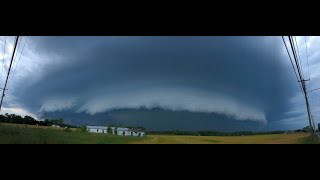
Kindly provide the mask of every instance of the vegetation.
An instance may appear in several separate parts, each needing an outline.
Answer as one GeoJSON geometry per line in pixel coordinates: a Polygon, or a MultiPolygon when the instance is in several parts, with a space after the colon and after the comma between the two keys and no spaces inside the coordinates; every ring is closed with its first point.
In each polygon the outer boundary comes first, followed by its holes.
{"type": "Polygon", "coordinates": [[[21,117],[20,115],[10,114],[6,113],[5,115],[0,115],[0,124],[1,122],[6,123],[25,124],[34,125],[44,126],[59,125],[60,127],[64,127],[75,128],[76,126],[69,125],[64,123],[63,119],[46,119],[43,121],[39,121],[29,116],[21,117]]]}
{"type": "Polygon", "coordinates": [[[301,129],[294,130],[280,131],[281,130],[275,131],[261,131],[257,132],[251,131],[229,132],[211,131],[182,131],[178,130],[164,131],[148,131],[147,133],[150,135],[180,135],[199,136],[242,136],[257,135],[276,134],[287,134],[302,133],[306,133],[310,132],[310,127],[308,126],[301,129]]]}
{"type": "Polygon", "coordinates": [[[148,131],[147,133],[150,135],[180,135],[199,136],[243,136],[254,135],[273,134],[282,134],[286,131],[277,131],[259,132],[248,131],[236,132],[228,132],[210,131],[185,131],[174,130],[170,131],[148,131]]]}
{"type": "MultiPolygon", "coordinates": [[[[43,121],[38,121],[29,116],[22,117],[14,114],[6,114],[4,115],[0,115],[0,143],[13,143],[24,144],[28,143],[35,144],[61,144],[65,143],[70,144],[74,143],[78,144],[83,143],[91,143],[95,144],[106,143],[119,143],[123,144],[128,143],[137,143],[156,144],[160,143],[171,144],[180,144],[217,143],[221,143],[226,144],[231,143],[238,144],[247,143],[252,144],[275,143],[279,143],[283,144],[288,143],[296,143],[309,144],[320,143],[318,138],[316,136],[310,136],[309,132],[310,128],[306,127],[297,130],[281,131],[259,132],[251,132],[247,131],[239,132],[198,131],[181,131],[177,130],[169,131],[151,131],[147,132],[148,136],[144,138],[138,137],[112,135],[110,125],[107,130],[110,134],[105,134],[87,133],[86,125],[76,129],[72,126],[65,124],[64,123],[63,119],[47,119],[43,121]],[[53,125],[58,125],[65,128],[55,128],[50,126],[53,125]]],[[[145,130],[143,127],[128,127],[132,128],[145,130]]],[[[115,134],[117,134],[117,126],[115,126],[115,134]]]]}
{"type": "Polygon", "coordinates": [[[27,125],[27,128],[25,125],[19,124],[0,123],[0,144],[124,144],[141,141],[144,138],[138,137],[125,136],[121,136],[106,134],[86,133],[82,133],[71,128],[67,130],[62,128],[56,128],[44,126],[27,125]]]}
{"type": "Polygon", "coordinates": [[[117,127],[115,127],[114,132],[115,135],[117,135],[117,127]]]}
{"type": "Polygon", "coordinates": [[[260,135],[238,136],[190,136],[168,135],[148,135],[148,137],[144,138],[140,141],[134,142],[140,144],[140,143],[145,144],[295,144],[306,143],[305,140],[310,136],[309,133],[300,133],[298,134],[276,134],[260,135]]]}
{"type": "Polygon", "coordinates": [[[71,129],[69,127],[65,127],[65,131],[67,132],[71,132],[71,129]]]}
{"type": "Polygon", "coordinates": [[[110,126],[107,128],[107,132],[111,134],[112,134],[112,128],[110,126]]]}
{"type": "Polygon", "coordinates": [[[87,132],[87,127],[84,125],[83,125],[79,128],[80,132],[85,133],[87,132]]]}
{"type": "Polygon", "coordinates": [[[300,138],[300,143],[303,144],[320,144],[320,141],[319,136],[318,138],[316,134],[313,134],[315,135],[311,135],[303,138],[301,140],[300,138]]]}
{"type": "Polygon", "coordinates": [[[319,143],[319,141],[308,133],[284,134],[253,135],[235,136],[195,136],[183,135],[185,136],[177,135],[147,135],[149,136],[144,138],[138,137],[124,136],[120,136],[109,134],[105,134],[89,133],[85,130],[81,131],[82,127],[78,129],[70,128],[56,128],[48,126],[41,126],[17,124],[4,123],[0,123],[0,144],[125,144],[129,143],[148,144],[288,144],[303,143],[301,144],[319,143]]]}

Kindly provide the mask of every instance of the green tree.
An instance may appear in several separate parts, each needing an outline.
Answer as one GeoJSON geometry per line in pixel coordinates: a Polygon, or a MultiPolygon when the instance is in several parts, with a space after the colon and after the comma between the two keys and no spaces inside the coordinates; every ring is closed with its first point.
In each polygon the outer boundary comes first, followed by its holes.
{"type": "Polygon", "coordinates": [[[117,127],[115,127],[114,132],[115,135],[117,135],[117,127]]]}
{"type": "Polygon", "coordinates": [[[309,132],[310,130],[310,126],[306,126],[308,127],[305,127],[301,130],[304,132],[309,132]]]}
{"type": "Polygon", "coordinates": [[[87,127],[84,125],[83,124],[80,128],[80,132],[85,133],[87,132],[87,127]]]}
{"type": "Polygon", "coordinates": [[[57,124],[64,124],[64,120],[61,118],[59,119],[57,119],[57,124]]]}
{"type": "Polygon", "coordinates": [[[107,133],[113,134],[112,133],[112,128],[110,127],[107,128],[107,133]]]}

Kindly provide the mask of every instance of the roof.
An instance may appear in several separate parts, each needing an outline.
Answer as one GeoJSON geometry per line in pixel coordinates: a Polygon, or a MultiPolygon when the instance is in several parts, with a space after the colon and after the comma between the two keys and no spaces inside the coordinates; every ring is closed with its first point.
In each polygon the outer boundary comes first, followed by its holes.
{"type": "Polygon", "coordinates": [[[144,130],[140,129],[130,129],[130,131],[137,132],[144,132],[144,130]]]}
{"type": "MultiPolygon", "coordinates": [[[[126,128],[122,127],[117,127],[117,132],[118,131],[129,131],[140,132],[144,132],[143,130],[139,129],[126,128]]],[[[87,126],[87,128],[92,129],[102,129],[106,130],[109,128],[106,126],[87,126]]],[[[113,131],[116,127],[111,127],[111,128],[113,131]]]]}
{"type": "Polygon", "coordinates": [[[120,131],[128,131],[130,129],[128,128],[123,128],[119,127],[115,130],[120,131]]]}
{"type": "Polygon", "coordinates": [[[87,128],[92,129],[105,129],[105,130],[109,127],[101,126],[87,126],[87,128]]]}

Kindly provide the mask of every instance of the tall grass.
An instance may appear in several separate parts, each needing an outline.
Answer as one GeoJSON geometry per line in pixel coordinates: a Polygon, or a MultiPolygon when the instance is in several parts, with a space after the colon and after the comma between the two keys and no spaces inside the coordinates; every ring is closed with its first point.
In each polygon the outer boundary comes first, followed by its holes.
{"type": "Polygon", "coordinates": [[[0,144],[125,144],[133,141],[137,142],[144,138],[138,137],[127,137],[112,135],[103,134],[99,134],[83,133],[75,131],[68,131],[55,129],[43,128],[36,128],[21,126],[16,126],[5,124],[0,124],[0,144]]]}
{"type": "Polygon", "coordinates": [[[260,135],[238,136],[190,136],[168,135],[150,135],[141,141],[136,143],[151,144],[295,144],[304,143],[306,138],[310,135],[307,133],[302,133],[300,134],[274,134],[260,135]]]}
{"type": "Polygon", "coordinates": [[[300,143],[303,144],[320,144],[320,141],[319,136],[318,138],[316,134],[314,134],[309,136],[308,136],[300,140],[300,143]]]}

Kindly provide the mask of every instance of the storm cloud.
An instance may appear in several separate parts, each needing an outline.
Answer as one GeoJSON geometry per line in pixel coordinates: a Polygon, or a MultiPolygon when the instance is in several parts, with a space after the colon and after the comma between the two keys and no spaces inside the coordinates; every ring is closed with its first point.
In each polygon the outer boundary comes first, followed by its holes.
{"type": "MultiPolygon", "coordinates": [[[[65,111],[76,114],[85,113],[93,118],[100,114],[125,109],[137,110],[142,109],[144,111],[158,108],[164,111],[216,114],[224,115],[240,122],[249,121],[258,122],[265,126],[272,122],[276,122],[290,117],[285,113],[292,110],[292,99],[299,91],[295,78],[283,46],[281,37],[186,37],[182,36],[156,37],[52,37],[33,37],[29,38],[17,71],[12,80],[12,85],[4,106],[9,107],[18,107],[38,115],[65,111]]],[[[195,124],[208,123],[196,118],[191,121],[195,124]]],[[[282,128],[279,123],[276,128],[282,128]]],[[[170,129],[170,123],[166,124],[170,129]]],[[[228,126],[227,119],[225,126],[228,126]]],[[[214,119],[210,121],[218,121],[214,119]]]]}

